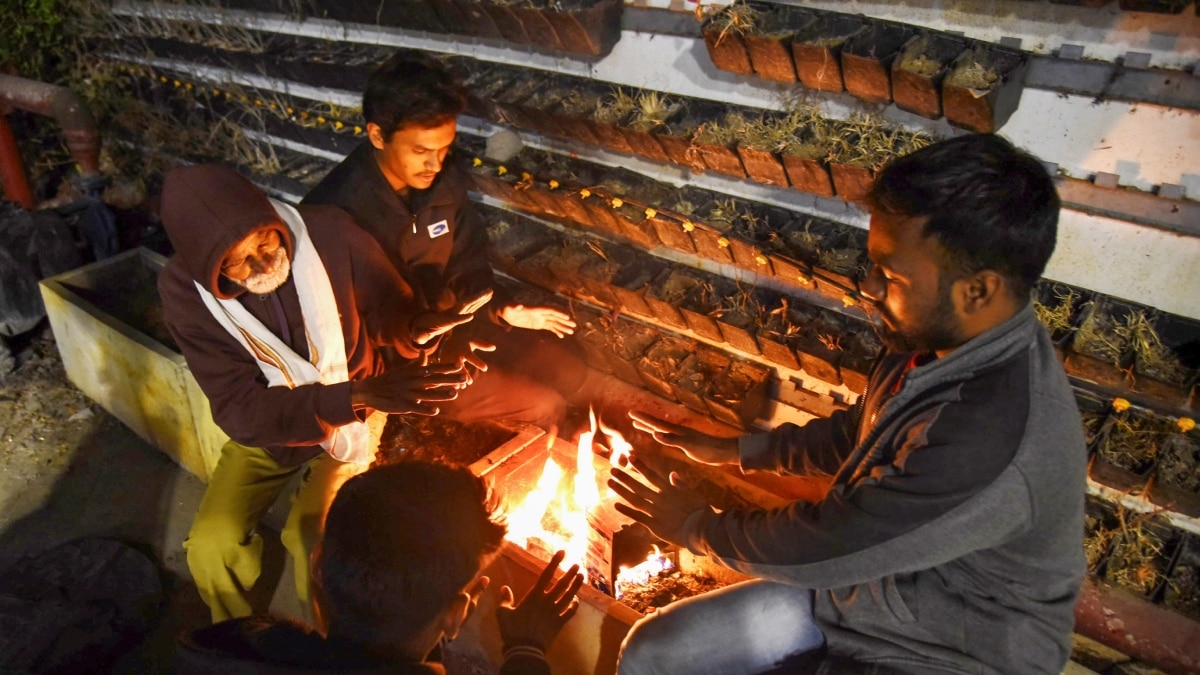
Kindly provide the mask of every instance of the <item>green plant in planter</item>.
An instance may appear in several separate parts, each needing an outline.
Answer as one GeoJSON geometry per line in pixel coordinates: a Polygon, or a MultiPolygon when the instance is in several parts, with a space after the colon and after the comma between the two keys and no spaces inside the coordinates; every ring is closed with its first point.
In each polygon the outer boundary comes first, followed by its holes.
{"type": "Polygon", "coordinates": [[[1150,414],[1134,414],[1130,411],[1116,417],[1110,430],[1098,450],[1101,459],[1135,474],[1142,474],[1151,466],[1157,457],[1160,445],[1175,429],[1175,423],[1170,419],[1150,414]]]}
{"type": "Polygon", "coordinates": [[[721,122],[712,122],[701,125],[694,138],[694,142],[708,145],[727,146],[738,140],[745,131],[747,124],[745,116],[739,112],[729,112],[721,122]]]}
{"type": "Polygon", "coordinates": [[[1167,562],[1164,557],[1165,543],[1160,535],[1147,526],[1154,513],[1134,515],[1118,504],[1117,513],[1119,528],[1115,536],[1106,569],[1105,578],[1109,581],[1148,595],[1153,592],[1164,578],[1167,562]]]}
{"type": "Polygon", "coordinates": [[[901,56],[900,66],[901,68],[925,77],[931,77],[937,74],[942,68],[942,64],[926,55],[930,39],[926,36],[921,36],[908,45],[901,56]]]}
{"type": "Polygon", "coordinates": [[[1078,295],[1073,289],[1068,288],[1064,291],[1058,288],[1054,292],[1054,296],[1057,302],[1052,308],[1035,299],[1034,304],[1034,310],[1037,317],[1051,335],[1064,336],[1076,331],[1072,322],[1074,305],[1078,295]]]}
{"type": "Polygon", "coordinates": [[[595,121],[604,124],[617,124],[626,118],[634,111],[638,104],[637,99],[622,88],[618,87],[598,105],[592,117],[595,121]]]}
{"type": "Polygon", "coordinates": [[[825,160],[835,154],[841,131],[837,122],[821,115],[815,106],[792,111],[779,125],[790,127],[793,133],[789,136],[784,138],[783,145],[779,148],[780,152],[807,158],[825,160]]]}
{"type": "Polygon", "coordinates": [[[931,136],[899,127],[889,127],[880,117],[873,115],[855,114],[838,131],[835,137],[835,161],[846,164],[877,170],[897,158],[932,144],[934,140],[931,136]]]}
{"type": "Polygon", "coordinates": [[[1179,379],[1185,370],[1179,358],[1170,348],[1163,344],[1157,332],[1149,321],[1144,312],[1138,311],[1127,316],[1125,324],[1116,328],[1117,334],[1125,336],[1131,349],[1135,353],[1140,371],[1152,378],[1169,382],[1179,379]]]}
{"type": "Polygon", "coordinates": [[[636,105],[633,110],[634,114],[628,125],[632,130],[640,132],[649,132],[661,126],[671,114],[679,108],[680,103],[656,91],[649,91],[638,95],[636,99],[636,105]]]}
{"type": "MultiPolygon", "coordinates": [[[[758,10],[743,2],[737,2],[716,10],[708,29],[718,32],[717,44],[724,40],[727,34],[742,35],[753,33],[761,18],[758,10]]],[[[697,20],[704,21],[706,13],[713,10],[712,6],[706,9],[701,2],[695,10],[697,20]]]]}
{"type": "Polygon", "coordinates": [[[1073,341],[1073,350],[1110,363],[1117,367],[1121,367],[1128,340],[1128,334],[1120,330],[1115,320],[1106,312],[1099,311],[1094,303],[1090,303],[1093,308],[1088,317],[1079,327],[1073,341]]]}

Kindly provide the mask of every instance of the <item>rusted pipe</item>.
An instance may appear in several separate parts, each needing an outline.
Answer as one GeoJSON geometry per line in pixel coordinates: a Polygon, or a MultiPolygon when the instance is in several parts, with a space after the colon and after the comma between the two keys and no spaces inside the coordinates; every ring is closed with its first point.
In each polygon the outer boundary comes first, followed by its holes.
{"type": "Polygon", "coordinates": [[[34,198],[20,155],[14,136],[1,107],[0,110],[0,183],[3,187],[4,196],[26,209],[33,209],[35,204],[34,198]]]}
{"type": "Polygon", "coordinates": [[[88,108],[76,94],[66,87],[0,74],[0,109],[7,106],[53,117],[59,124],[69,150],[84,175],[99,175],[100,137],[93,118],[88,108]]]}

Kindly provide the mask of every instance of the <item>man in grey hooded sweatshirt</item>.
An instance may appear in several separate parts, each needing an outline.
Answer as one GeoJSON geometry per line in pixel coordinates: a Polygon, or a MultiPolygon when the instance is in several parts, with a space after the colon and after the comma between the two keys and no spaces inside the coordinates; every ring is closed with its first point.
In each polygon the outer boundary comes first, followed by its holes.
{"type": "Polygon", "coordinates": [[[671,605],[636,624],[622,648],[620,673],[753,673],[779,668],[798,653],[825,653],[819,672],[841,672],[848,661],[855,673],[1059,673],[1069,657],[1074,606],[1085,570],[1082,548],[1086,455],[1079,414],[1048,335],[1035,318],[1029,297],[1054,249],[1059,202],[1051,179],[1037,160],[994,135],[968,135],[939,143],[897,160],[880,173],[869,197],[871,216],[867,250],[873,266],[862,285],[887,348],[853,410],[736,439],[718,439],[634,412],[635,425],[700,462],[787,474],[830,473],[833,483],[820,501],[771,510],[714,510],[694,492],[635,460],[647,485],[616,469],[610,484],[627,503],[617,507],[664,539],[758,578],[671,605]]]}

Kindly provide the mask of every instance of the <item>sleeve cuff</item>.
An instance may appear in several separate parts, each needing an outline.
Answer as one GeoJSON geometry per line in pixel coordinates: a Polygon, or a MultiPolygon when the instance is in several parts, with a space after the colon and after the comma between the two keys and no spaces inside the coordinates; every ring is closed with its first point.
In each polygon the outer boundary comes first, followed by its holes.
{"type": "Polygon", "coordinates": [[[329,385],[322,385],[318,396],[317,415],[321,421],[330,426],[340,426],[354,422],[361,421],[359,415],[354,409],[351,400],[352,382],[346,382],[329,385]]]}
{"type": "Polygon", "coordinates": [[[704,556],[709,555],[704,540],[704,528],[710,517],[717,514],[710,508],[702,508],[689,515],[684,524],[684,545],[695,555],[704,556]]]}
{"type": "Polygon", "coordinates": [[[773,470],[777,468],[777,464],[771,450],[770,432],[764,432],[742,436],[738,440],[739,463],[744,470],[773,470]]]}

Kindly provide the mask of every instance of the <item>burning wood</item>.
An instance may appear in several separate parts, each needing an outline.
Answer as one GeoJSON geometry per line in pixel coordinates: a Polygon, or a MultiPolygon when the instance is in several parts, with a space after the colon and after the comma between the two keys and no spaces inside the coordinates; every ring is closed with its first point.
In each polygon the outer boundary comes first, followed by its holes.
{"type": "Polygon", "coordinates": [[[619,564],[614,571],[613,535],[633,522],[615,510],[616,494],[606,486],[611,467],[626,465],[633,446],[617,431],[600,422],[593,411],[590,416],[590,428],[581,435],[574,449],[552,436],[547,443],[547,456],[536,478],[529,462],[514,468],[502,479],[510,541],[547,559],[556,550],[566,550],[563,568],[578,564],[592,586],[610,595],[620,597],[622,587],[631,583],[644,585],[662,571],[674,567],[675,563],[655,546],[644,544],[640,551],[649,552],[644,562],[630,567],[619,564]],[[598,435],[603,435],[604,442],[597,441],[598,435]]]}

